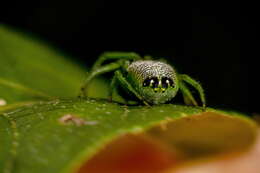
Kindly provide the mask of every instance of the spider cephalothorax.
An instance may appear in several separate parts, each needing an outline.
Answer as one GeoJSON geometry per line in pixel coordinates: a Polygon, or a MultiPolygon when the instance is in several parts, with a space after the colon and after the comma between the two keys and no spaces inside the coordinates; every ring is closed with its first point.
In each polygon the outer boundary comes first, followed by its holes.
{"type": "Polygon", "coordinates": [[[136,88],[144,98],[148,98],[146,100],[150,103],[155,104],[164,103],[168,101],[176,95],[179,86],[174,84],[177,82],[177,77],[175,72],[173,68],[169,65],[165,63],[157,61],[147,60],[139,60],[132,63],[131,63],[127,69],[128,74],[127,77],[132,84],[134,88],[136,88]]]}
{"type": "Polygon", "coordinates": [[[205,98],[203,90],[200,84],[196,81],[187,75],[183,74],[177,74],[174,68],[168,64],[160,61],[150,60],[146,60],[140,57],[138,54],[129,52],[109,52],[103,54],[95,63],[83,86],[81,95],[86,96],[86,92],[85,91],[90,80],[96,76],[110,71],[116,71],[111,83],[110,96],[112,98],[112,91],[116,85],[120,85],[139,100],[147,105],[154,104],[159,104],[167,102],[173,99],[177,93],[180,88],[183,95],[185,103],[190,104],[197,105],[196,101],[192,95],[189,89],[186,85],[185,82],[189,84],[198,90],[204,109],[205,107],[205,98]],[[105,65],[102,64],[107,60],[114,60],[116,61],[105,65]]]}

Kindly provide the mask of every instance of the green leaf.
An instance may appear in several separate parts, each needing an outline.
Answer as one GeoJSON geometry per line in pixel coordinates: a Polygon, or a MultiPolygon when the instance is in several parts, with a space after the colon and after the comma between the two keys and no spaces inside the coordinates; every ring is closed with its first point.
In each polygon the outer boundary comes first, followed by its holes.
{"type": "Polygon", "coordinates": [[[6,100],[7,103],[11,103],[19,101],[46,99],[59,96],[64,97],[75,97],[78,93],[81,84],[85,75],[85,70],[78,65],[64,58],[64,56],[60,54],[55,50],[50,48],[43,44],[30,38],[19,32],[14,32],[8,28],[0,24],[0,94],[0,98],[6,100]]]}
{"type": "Polygon", "coordinates": [[[171,145],[187,155],[202,155],[214,152],[218,152],[229,151],[248,148],[254,141],[256,134],[256,124],[249,119],[241,115],[226,113],[210,109],[204,112],[199,108],[174,105],[164,105],[149,107],[136,106],[132,107],[121,106],[117,104],[104,101],[97,101],[93,99],[87,100],[60,100],[56,99],[48,102],[42,102],[37,104],[25,106],[12,110],[6,111],[0,115],[0,123],[1,127],[0,134],[0,153],[0,172],[30,173],[31,172],[43,173],[75,172],[81,165],[106,144],[116,138],[124,134],[130,133],[139,134],[150,129],[150,133],[154,136],[171,145]],[[167,125],[167,131],[161,129],[162,124],[167,125]]]}

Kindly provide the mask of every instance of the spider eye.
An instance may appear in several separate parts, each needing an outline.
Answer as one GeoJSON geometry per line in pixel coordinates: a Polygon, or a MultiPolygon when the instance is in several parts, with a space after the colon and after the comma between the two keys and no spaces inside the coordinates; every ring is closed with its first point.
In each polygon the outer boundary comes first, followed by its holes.
{"type": "Polygon", "coordinates": [[[152,78],[146,78],[143,83],[144,88],[145,87],[149,86],[153,88],[157,88],[158,86],[159,81],[158,78],[154,77],[150,77],[152,78]]]}
{"type": "Polygon", "coordinates": [[[167,77],[163,77],[162,80],[162,87],[164,88],[173,87],[174,84],[172,79],[167,77]]]}

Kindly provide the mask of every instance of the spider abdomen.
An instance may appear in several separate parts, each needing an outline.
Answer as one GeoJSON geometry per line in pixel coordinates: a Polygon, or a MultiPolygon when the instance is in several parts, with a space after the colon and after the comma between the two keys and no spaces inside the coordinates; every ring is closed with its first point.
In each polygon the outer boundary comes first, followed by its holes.
{"type": "Polygon", "coordinates": [[[135,76],[137,80],[143,80],[148,77],[152,77],[156,76],[160,77],[161,76],[165,76],[171,78],[176,78],[174,69],[169,65],[165,63],[159,61],[143,60],[138,60],[140,61],[136,61],[130,64],[127,70],[128,72],[135,76]]]}

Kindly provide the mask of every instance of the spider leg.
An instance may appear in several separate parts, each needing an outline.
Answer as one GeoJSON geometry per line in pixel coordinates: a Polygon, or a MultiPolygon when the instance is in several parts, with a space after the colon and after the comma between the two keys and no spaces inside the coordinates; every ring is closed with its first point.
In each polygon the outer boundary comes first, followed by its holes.
{"type": "Polygon", "coordinates": [[[189,105],[193,105],[198,106],[198,103],[197,103],[189,89],[184,82],[180,81],[179,86],[180,89],[183,95],[183,97],[185,104],[189,105]]]}
{"type": "Polygon", "coordinates": [[[140,100],[145,104],[145,105],[150,106],[142,97],[132,86],[125,78],[120,70],[116,70],[118,71],[115,71],[115,75],[116,77],[122,85],[126,88],[132,93],[140,100]]]}
{"type": "Polygon", "coordinates": [[[81,91],[79,96],[82,97],[86,97],[87,95],[86,91],[89,83],[92,79],[99,75],[109,72],[114,71],[122,66],[123,65],[119,62],[114,62],[116,63],[111,63],[100,67],[97,69],[91,70],[86,79],[81,87],[81,91]]]}
{"type": "Polygon", "coordinates": [[[112,102],[113,92],[114,90],[117,86],[117,79],[115,75],[114,75],[110,84],[109,90],[108,93],[108,101],[112,102]]]}
{"type": "Polygon", "coordinates": [[[139,55],[133,52],[106,52],[104,53],[100,56],[99,57],[93,66],[92,69],[96,69],[100,67],[104,61],[109,60],[117,60],[121,59],[126,60],[137,60],[142,59],[139,55]]]}
{"type": "MultiPolygon", "coordinates": [[[[119,84],[119,80],[117,79],[116,75],[114,75],[110,84],[110,86],[108,92],[108,101],[111,102],[113,101],[113,94],[119,84]]],[[[123,97],[119,95],[116,97],[121,97],[119,98],[123,100],[121,101],[127,105],[128,104],[128,100],[127,100],[123,97]]]]}
{"type": "Polygon", "coordinates": [[[195,88],[199,93],[203,108],[204,110],[206,107],[206,101],[204,91],[202,87],[198,82],[187,75],[185,74],[181,74],[177,77],[179,77],[181,83],[183,81],[189,84],[195,88]]]}

